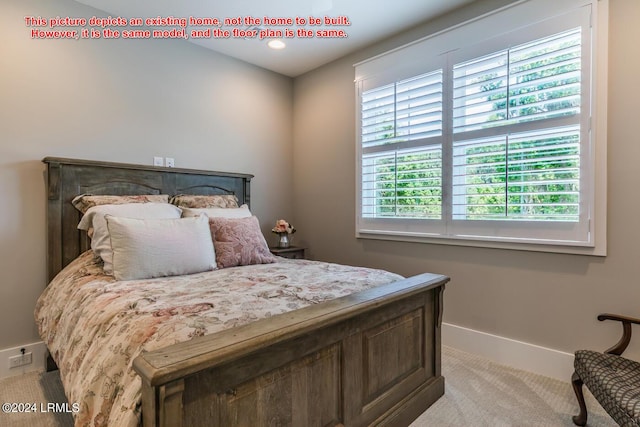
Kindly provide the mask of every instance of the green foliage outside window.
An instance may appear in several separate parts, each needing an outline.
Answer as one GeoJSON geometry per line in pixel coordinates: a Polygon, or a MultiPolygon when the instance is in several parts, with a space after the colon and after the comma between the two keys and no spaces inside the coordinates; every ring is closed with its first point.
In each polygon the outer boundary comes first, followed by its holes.
{"type": "MultiPolygon", "coordinates": [[[[579,213],[580,125],[551,129],[541,125],[542,130],[501,135],[479,140],[465,140],[458,135],[453,145],[454,157],[453,219],[492,219],[577,221],[579,213]]],[[[555,41],[551,38],[496,56],[494,68],[508,67],[508,75],[500,76],[495,72],[462,71],[462,76],[479,74],[478,79],[465,81],[469,86],[487,94],[484,98],[475,96],[473,103],[460,105],[462,128],[464,132],[466,116],[473,116],[478,104],[489,110],[480,124],[470,126],[480,129],[574,115],[580,111],[580,34],[578,30],[572,34],[562,35],[555,41]]],[[[442,215],[442,150],[439,143],[416,149],[395,152],[375,157],[371,179],[375,184],[375,217],[391,217],[440,219],[442,215]]],[[[397,135],[394,122],[388,120],[375,131],[382,132],[382,145],[402,142],[403,135],[397,135]]],[[[390,105],[385,117],[392,117],[394,105],[390,105]]]]}

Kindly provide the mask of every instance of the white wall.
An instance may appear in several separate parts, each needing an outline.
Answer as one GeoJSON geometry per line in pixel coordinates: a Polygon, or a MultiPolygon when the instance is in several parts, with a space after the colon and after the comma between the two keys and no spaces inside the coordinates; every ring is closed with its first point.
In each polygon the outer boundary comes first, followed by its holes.
{"type": "Polygon", "coordinates": [[[174,157],[177,167],[250,173],[255,175],[252,185],[252,209],[258,216],[266,233],[276,218],[291,217],[292,161],[292,80],[288,78],[209,51],[184,41],[158,40],[32,40],[23,16],[101,16],[100,12],[72,1],[2,0],[0,4],[0,196],[3,200],[0,221],[0,350],[39,341],[32,316],[36,299],[45,286],[46,231],[44,166],[40,160],[46,156],[151,164],[154,156],[174,157]]]}
{"type": "MultiPolygon", "coordinates": [[[[640,38],[640,1],[610,0],[608,147],[608,254],[607,258],[385,241],[355,239],[355,104],[353,64],[505,3],[487,0],[360,51],[297,78],[294,84],[294,220],[315,259],[380,267],[407,275],[428,271],[449,275],[452,279],[445,293],[445,322],[478,331],[570,353],[579,348],[605,349],[617,341],[622,329],[614,323],[601,324],[594,319],[599,312],[614,312],[640,317],[640,229],[638,218],[640,206],[637,160],[640,156],[637,101],[640,97],[640,57],[637,53],[637,42],[640,38]]],[[[629,355],[640,359],[640,329],[629,355]]]]}

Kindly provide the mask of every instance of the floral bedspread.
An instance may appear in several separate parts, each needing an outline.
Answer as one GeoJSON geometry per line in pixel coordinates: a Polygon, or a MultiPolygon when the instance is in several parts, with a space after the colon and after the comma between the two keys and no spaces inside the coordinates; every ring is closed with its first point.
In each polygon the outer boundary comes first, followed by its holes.
{"type": "Polygon", "coordinates": [[[77,402],[80,411],[74,414],[76,426],[137,426],[140,420],[141,380],[132,367],[132,361],[143,351],[150,351],[198,336],[212,333],[401,279],[399,275],[379,270],[302,260],[279,259],[278,263],[237,267],[178,277],[117,282],[113,277],[103,275],[100,261],[89,251],[80,256],[59,274],[46,289],[37,302],[35,315],[40,334],[58,365],[61,377],[70,406],[77,402]]]}

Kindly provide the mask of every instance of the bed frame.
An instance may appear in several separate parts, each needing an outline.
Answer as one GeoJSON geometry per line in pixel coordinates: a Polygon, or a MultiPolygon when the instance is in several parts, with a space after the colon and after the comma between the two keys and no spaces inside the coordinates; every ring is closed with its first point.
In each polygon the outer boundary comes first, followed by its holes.
{"type": "MultiPolygon", "coordinates": [[[[374,425],[407,426],[444,393],[444,379],[441,374],[441,329],[444,286],[449,277],[426,273],[393,283],[181,343],[143,354],[134,360],[134,368],[142,379],[142,426],[363,426],[374,425]]],[[[89,247],[87,237],[76,228],[80,215],[69,202],[78,194],[235,194],[241,203],[250,203],[250,182],[253,175],[55,158],[47,157],[48,213],[48,276],[50,280],[67,264],[89,247]]]]}

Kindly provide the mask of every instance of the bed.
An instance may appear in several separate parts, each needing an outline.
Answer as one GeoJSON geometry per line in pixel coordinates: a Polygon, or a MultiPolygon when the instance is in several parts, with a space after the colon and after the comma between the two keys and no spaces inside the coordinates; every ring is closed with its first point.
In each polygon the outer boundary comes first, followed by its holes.
{"type": "Polygon", "coordinates": [[[443,292],[447,276],[426,273],[405,279],[384,271],[302,260],[279,260],[273,263],[227,268],[182,276],[135,281],[119,281],[105,275],[90,248],[88,234],[77,229],[82,214],[70,203],[78,194],[117,195],[191,194],[196,195],[234,195],[240,204],[249,204],[251,175],[45,157],[47,167],[48,211],[48,276],[52,284],[44,291],[53,297],[39,300],[36,316],[44,340],[59,368],[70,404],[77,403],[82,410],[76,416],[76,425],[117,425],[170,426],[324,426],[407,425],[445,393],[440,367],[443,292]],[[99,341],[129,329],[138,343],[99,341]],[[108,353],[125,357],[128,367],[111,376],[107,369],[119,362],[107,358],[108,353]],[[67,390],[74,381],[95,387],[81,394],[67,390]],[[178,323],[162,326],[150,325],[159,318],[179,318],[178,323]],[[238,317],[224,307],[244,305],[250,309],[238,317]],[[84,314],[67,313],[69,305],[83,308],[84,314]],[[98,416],[92,405],[111,405],[98,416]],[[95,331],[90,343],[82,344],[89,332],[95,331]],[[66,319],[67,325],[59,330],[52,327],[66,319]],[[46,306],[53,314],[37,316],[46,306]],[[328,273],[328,284],[318,279],[328,273]],[[206,288],[211,280],[217,281],[213,288],[206,288]],[[132,294],[135,304],[123,297],[132,294]],[[86,305],[95,300],[97,308],[86,305]],[[95,364],[95,372],[86,371],[95,364]],[[134,312],[141,318],[128,317],[134,312]]]}

